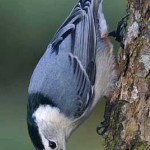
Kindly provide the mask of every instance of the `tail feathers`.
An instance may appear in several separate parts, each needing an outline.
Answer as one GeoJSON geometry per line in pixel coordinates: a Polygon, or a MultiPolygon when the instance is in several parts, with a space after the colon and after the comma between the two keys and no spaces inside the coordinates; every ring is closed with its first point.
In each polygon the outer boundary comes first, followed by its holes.
{"type": "Polygon", "coordinates": [[[98,21],[99,25],[99,30],[101,31],[99,31],[101,35],[101,38],[103,38],[108,35],[107,23],[106,22],[102,9],[102,2],[99,6],[98,14],[98,18],[99,22],[98,21]]]}
{"type": "Polygon", "coordinates": [[[101,40],[99,39],[104,38],[108,35],[107,24],[103,13],[102,6],[103,0],[95,0],[94,7],[94,15],[96,30],[97,40],[101,40]]]}

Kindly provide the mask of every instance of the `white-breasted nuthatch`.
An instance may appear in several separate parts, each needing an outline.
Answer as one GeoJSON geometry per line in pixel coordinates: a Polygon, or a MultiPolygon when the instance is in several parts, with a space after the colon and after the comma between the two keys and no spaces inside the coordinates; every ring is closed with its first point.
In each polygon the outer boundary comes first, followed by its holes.
{"type": "Polygon", "coordinates": [[[40,60],[35,69],[31,78],[29,89],[27,117],[27,121],[29,134],[34,145],[37,150],[66,150],[66,142],[71,134],[85,119],[89,115],[100,98],[105,95],[113,85],[114,77],[115,79],[114,60],[112,53],[112,46],[108,39],[107,26],[102,10],[102,0],[79,0],[79,1],[72,11],[70,15],[58,30],[54,36],[46,51],[40,60]]]}

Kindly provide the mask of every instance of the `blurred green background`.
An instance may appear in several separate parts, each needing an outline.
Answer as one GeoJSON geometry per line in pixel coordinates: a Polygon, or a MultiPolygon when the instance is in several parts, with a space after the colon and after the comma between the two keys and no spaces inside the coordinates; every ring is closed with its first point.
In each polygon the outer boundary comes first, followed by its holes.
{"type": "MultiPolygon", "coordinates": [[[[27,91],[30,77],[34,68],[42,54],[43,54],[50,40],[54,34],[65,18],[66,18],[76,2],[76,0],[0,0],[0,150],[32,150],[34,149],[30,141],[27,130],[26,123],[26,115],[27,95],[27,91]]],[[[96,127],[103,116],[104,106],[104,102],[100,102],[91,116],[71,137],[68,144],[68,149],[71,150],[94,150],[99,149],[103,150],[103,140],[96,133],[96,127]]],[[[125,13],[125,0],[104,0],[104,10],[110,30],[116,27],[117,22],[125,13]]]]}

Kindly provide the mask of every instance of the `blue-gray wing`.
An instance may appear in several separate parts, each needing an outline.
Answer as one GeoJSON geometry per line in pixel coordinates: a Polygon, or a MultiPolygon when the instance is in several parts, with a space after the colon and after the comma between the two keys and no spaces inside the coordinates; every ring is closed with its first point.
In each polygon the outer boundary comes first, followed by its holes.
{"type": "Polygon", "coordinates": [[[68,53],[71,67],[72,65],[73,71],[73,78],[76,82],[75,88],[76,94],[76,110],[74,115],[77,117],[81,116],[82,114],[88,106],[88,105],[92,99],[93,95],[93,91],[92,89],[95,82],[95,75],[96,69],[95,71],[96,41],[96,37],[94,21],[93,12],[93,0],[80,0],[73,10],[70,15],[58,30],[55,35],[51,42],[52,46],[52,53],[55,53],[59,55],[60,52],[64,52],[68,53]]]}
{"type": "Polygon", "coordinates": [[[96,39],[95,29],[93,13],[93,0],[80,0],[73,10],[70,15],[58,30],[55,35],[51,43],[52,45],[52,52],[54,52],[57,54],[61,51],[65,51],[69,53],[71,53],[78,58],[86,72],[91,83],[93,85],[95,81],[95,67],[96,39]]]}
{"type": "Polygon", "coordinates": [[[78,4],[75,7],[70,15],[56,33],[45,53],[38,64],[32,76],[29,89],[29,93],[39,93],[49,98],[49,104],[59,108],[65,114],[70,117],[80,117],[84,112],[89,105],[92,100],[93,94],[93,88],[95,81],[95,72],[96,72],[95,68],[96,38],[94,21],[93,12],[93,0],[80,0],[78,4]]]}

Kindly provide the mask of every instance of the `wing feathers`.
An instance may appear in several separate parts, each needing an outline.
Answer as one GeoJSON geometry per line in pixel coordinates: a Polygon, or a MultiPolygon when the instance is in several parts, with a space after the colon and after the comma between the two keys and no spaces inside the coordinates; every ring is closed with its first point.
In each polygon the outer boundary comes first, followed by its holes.
{"type": "Polygon", "coordinates": [[[60,51],[65,53],[67,52],[69,56],[69,60],[72,68],[73,70],[73,81],[75,81],[76,93],[78,98],[82,105],[82,107],[77,105],[77,108],[79,107],[80,111],[77,110],[76,114],[81,115],[84,110],[86,109],[87,105],[93,94],[91,91],[93,84],[94,86],[95,80],[95,65],[96,43],[96,37],[94,21],[93,12],[93,0],[80,0],[73,10],[70,15],[62,25],[57,32],[54,37],[52,41],[53,52],[55,52],[59,54],[60,51]]]}
{"type": "Polygon", "coordinates": [[[74,77],[76,80],[76,89],[78,96],[83,97],[81,98],[85,98],[86,97],[87,99],[87,94],[85,97],[85,93],[89,92],[90,90],[90,85],[91,87],[90,82],[90,81],[87,74],[80,61],[78,58],[70,53],[69,56],[70,61],[73,68],[74,76],[74,77]]]}
{"type": "Polygon", "coordinates": [[[79,112],[77,108],[77,110],[76,114],[79,116],[83,113],[87,106],[87,105],[93,94],[91,91],[95,81],[95,65],[96,41],[96,37],[94,21],[93,12],[93,0],[80,0],[73,10],[70,15],[62,25],[56,33],[52,41],[52,53],[55,52],[59,55],[59,52],[65,53],[67,52],[69,57],[68,57],[73,73],[73,81],[75,81],[75,85],[76,89],[77,99],[79,99],[81,106],[79,106],[80,110],[79,112]]]}
{"type": "Polygon", "coordinates": [[[52,41],[52,44],[53,52],[55,51],[55,47],[57,47],[57,50],[66,51],[66,50],[61,47],[64,47],[68,49],[68,51],[69,51],[78,57],[82,64],[85,69],[87,69],[88,65],[90,62],[90,61],[95,59],[95,48],[96,43],[95,32],[93,12],[93,7],[92,0],[86,0],[82,1],[79,1],[79,2],[75,7],[70,15],[63,24],[57,32],[54,37],[52,41]]]}

